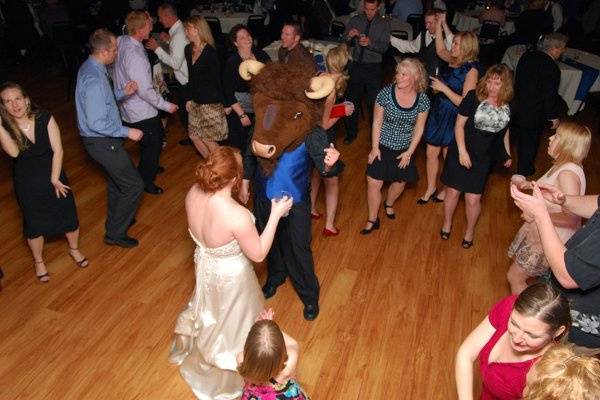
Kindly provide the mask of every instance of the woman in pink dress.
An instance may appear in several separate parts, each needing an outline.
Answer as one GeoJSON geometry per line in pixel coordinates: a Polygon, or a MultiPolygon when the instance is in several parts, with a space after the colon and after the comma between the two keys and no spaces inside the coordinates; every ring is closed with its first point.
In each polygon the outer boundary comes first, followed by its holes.
{"type": "Polygon", "coordinates": [[[488,315],[468,336],[458,350],[455,367],[457,391],[459,400],[469,400],[474,398],[473,383],[473,363],[479,357],[480,374],[483,385],[480,400],[516,400],[521,398],[529,369],[545,352],[553,343],[565,338],[571,323],[570,310],[566,297],[546,284],[538,283],[527,288],[518,296],[512,295],[495,304],[488,315]]]}
{"type": "MultiPolygon", "coordinates": [[[[591,142],[591,132],[587,127],[573,122],[563,122],[550,138],[547,152],[554,161],[552,166],[537,182],[556,186],[564,193],[570,195],[585,195],[586,181],[582,163],[588,153],[591,142]]],[[[533,219],[523,214],[525,221],[510,246],[507,255],[514,260],[508,271],[507,276],[513,294],[520,294],[527,286],[527,280],[531,277],[541,276],[550,268],[542,248],[537,228],[533,219]]],[[[562,210],[562,207],[546,202],[554,226],[562,242],[565,243],[581,226],[581,217],[562,210]]],[[[527,182],[523,176],[515,175],[512,180],[521,189],[532,189],[531,182],[527,182]]]]}

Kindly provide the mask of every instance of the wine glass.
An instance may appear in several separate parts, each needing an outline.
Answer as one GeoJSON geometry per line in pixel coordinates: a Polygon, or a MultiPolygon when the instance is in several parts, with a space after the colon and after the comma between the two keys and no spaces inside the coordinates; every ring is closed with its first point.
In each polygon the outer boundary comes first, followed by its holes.
{"type": "MultiPolygon", "coordinates": [[[[290,192],[283,190],[281,190],[279,195],[275,196],[274,199],[277,203],[278,202],[287,198],[291,199],[293,203],[293,197],[290,192]]],[[[289,215],[289,211],[288,211],[281,217],[286,217],[289,215]]]]}

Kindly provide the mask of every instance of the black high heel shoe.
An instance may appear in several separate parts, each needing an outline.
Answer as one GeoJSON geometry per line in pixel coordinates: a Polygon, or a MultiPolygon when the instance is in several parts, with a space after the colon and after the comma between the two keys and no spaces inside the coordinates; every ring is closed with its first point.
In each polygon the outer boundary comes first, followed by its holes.
{"type": "Polygon", "coordinates": [[[392,219],[392,220],[396,218],[393,207],[389,205],[384,201],[383,203],[385,214],[388,219],[392,219]],[[390,209],[392,210],[392,213],[388,213],[387,210],[390,209]]]}
{"type": "Polygon", "coordinates": [[[419,205],[423,205],[426,204],[431,200],[433,200],[433,202],[437,202],[434,200],[440,200],[436,198],[437,194],[437,189],[435,189],[433,193],[428,197],[428,199],[419,198],[417,201],[418,206],[419,205]]]}
{"type": "Polygon", "coordinates": [[[377,217],[375,221],[368,220],[368,222],[372,224],[373,225],[369,228],[365,228],[360,231],[360,234],[364,235],[368,235],[369,234],[374,230],[379,229],[380,225],[380,221],[378,217],[377,217]]]}
{"type": "Polygon", "coordinates": [[[442,240],[449,240],[449,239],[451,232],[449,231],[447,232],[442,229],[441,231],[440,229],[440,233],[439,233],[442,240]]]}
{"type": "Polygon", "coordinates": [[[473,244],[473,240],[467,241],[469,240],[463,239],[462,243],[462,247],[465,249],[469,249],[473,244]]]}

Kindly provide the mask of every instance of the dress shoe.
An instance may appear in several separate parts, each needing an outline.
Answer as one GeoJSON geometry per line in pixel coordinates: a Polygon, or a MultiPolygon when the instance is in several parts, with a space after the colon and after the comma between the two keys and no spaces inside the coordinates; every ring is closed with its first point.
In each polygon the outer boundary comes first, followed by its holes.
{"type": "Polygon", "coordinates": [[[377,217],[375,221],[368,220],[368,222],[372,224],[370,228],[365,228],[360,231],[360,234],[364,235],[368,235],[369,234],[374,230],[379,229],[380,225],[380,221],[378,217],[377,217]]]}
{"type": "Polygon", "coordinates": [[[426,199],[420,198],[417,200],[417,204],[419,205],[423,205],[428,203],[431,199],[434,202],[440,202],[435,200],[439,200],[437,197],[437,189],[435,189],[433,193],[426,199]]]}
{"type": "Polygon", "coordinates": [[[312,321],[316,319],[319,313],[319,309],[318,305],[314,305],[310,304],[309,305],[305,305],[303,313],[304,318],[309,321],[312,321]]]}
{"type": "Polygon", "coordinates": [[[392,219],[392,220],[396,218],[396,216],[394,212],[393,206],[388,205],[384,200],[383,207],[384,205],[384,208],[385,214],[388,219],[392,219]],[[392,213],[388,213],[387,209],[391,209],[392,213]]]}
{"type": "Polygon", "coordinates": [[[119,246],[125,248],[129,248],[136,247],[139,243],[137,239],[127,236],[122,237],[124,238],[111,238],[105,235],[104,239],[104,243],[108,245],[114,245],[119,246]]]}
{"type": "Polygon", "coordinates": [[[161,174],[165,172],[165,168],[162,166],[158,166],[156,174],[157,172],[157,176],[159,174],[161,174]]]}
{"type": "Polygon", "coordinates": [[[322,232],[322,235],[326,237],[328,237],[337,236],[339,233],[339,229],[335,228],[337,229],[335,231],[331,230],[327,229],[329,228],[324,228],[322,232]]]}
{"type": "Polygon", "coordinates": [[[277,288],[277,286],[269,285],[271,284],[266,284],[266,285],[262,287],[263,294],[266,299],[268,299],[272,297],[276,294],[277,288]]]}
{"type": "Polygon", "coordinates": [[[311,218],[314,220],[319,220],[322,216],[322,214],[318,212],[315,213],[311,212],[311,218]]]}
{"type": "Polygon", "coordinates": [[[463,239],[462,244],[461,244],[463,248],[468,249],[473,246],[473,240],[468,241],[470,240],[463,239]]]}
{"type": "Polygon", "coordinates": [[[178,141],[179,145],[187,145],[191,146],[192,144],[192,143],[191,139],[187,138],[189,139],[183,139],[178,141]]]}
{"type": "Polygon", "coordinates": [[[158,195],[163,193],[163,189],[155,185],[153,185],[151,186],[145,187],[144,191],[147,193],[155,195],[158,195]]]}

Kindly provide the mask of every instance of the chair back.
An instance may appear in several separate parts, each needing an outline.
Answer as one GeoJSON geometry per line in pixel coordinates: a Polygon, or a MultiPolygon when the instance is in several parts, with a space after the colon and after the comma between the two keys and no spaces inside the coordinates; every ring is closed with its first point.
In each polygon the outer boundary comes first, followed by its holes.
{"type": "Polygon", "coordinates": [[[409,36],[407,31],[403,30],[394,30],[392,31],[391,32],[391,36],[397,38],[397,39],[408,40],[409,36]]]}
{"type": "Polygon", "coordinates": [[[256,14],[254,15],[250,15],[247,20],[247,26],[254,38],[258,38],[263,37],[266,31],[265,26],[265,16],[256,14]]]}
{"type": "Polygon", "coordinates": [[[334,37],[342,37],[344,33],[346,28],[344,23],[340,21],[334,20],[333,19],[330,25],[330,35],[334,37]]]}
{"type": "Polygon", "coordinates": [[[479,33],[479,38],[481,42],[483,40],[489,43],[494,42],[498,39],[500,31],[500,24],[496,21],[484,20],[479,33]]]}
{"type": "Polygon", "coordinates": [[[223,35],[220,21],[218,17],[211,16],[208,16],[204,17],[209,26],[211,30],[211,32],[215,41],[219,41],[221,40],[223,35]]]}
{"type": "Polygon", "coordinates": [[[407,18],[406,22],[410,24],[412,26],[413,32],[413,37],[417,37],[422,31],[424,26],[424,22],[423,15],[421,14],[410,14],[407,18]]]}

